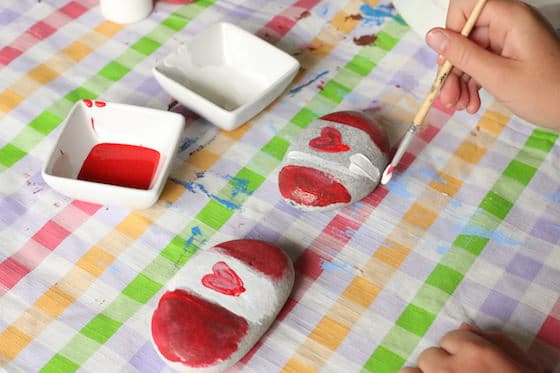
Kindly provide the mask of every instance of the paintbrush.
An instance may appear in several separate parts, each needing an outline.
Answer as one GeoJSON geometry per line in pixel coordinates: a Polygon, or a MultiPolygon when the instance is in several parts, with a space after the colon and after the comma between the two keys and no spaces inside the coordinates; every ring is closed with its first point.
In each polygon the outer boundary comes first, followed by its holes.
{"type": "MultiPolygon", "coordinates": [[[[449,61],[445,61],[438,73],[432,86],[424,101],[416,114],[411,125],[405,134],[394,155],[392,160],[386,168],[382,175],[381,184],[385,185],[390,181],[394,170],[402,158],[405,152],[418,129],[422,124],[435,99],[453,66],[449,61]]],[[[463,36],[468,37],[474,26],[487,0],[479,0],[476,4],[461,32],[463,36]]]]}

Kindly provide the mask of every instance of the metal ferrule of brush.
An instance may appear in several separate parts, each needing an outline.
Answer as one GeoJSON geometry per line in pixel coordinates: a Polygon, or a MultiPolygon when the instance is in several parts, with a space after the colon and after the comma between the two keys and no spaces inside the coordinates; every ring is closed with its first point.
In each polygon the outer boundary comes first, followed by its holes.
{"type": "Polygon", "coordinates": [[[409,128],[405,134],[393,158],[393,160],[392,165],[396,167],[396,166],[399,162],[404,154],[419,127],[420,126],[413,125],[409,127],[409,128]]]}

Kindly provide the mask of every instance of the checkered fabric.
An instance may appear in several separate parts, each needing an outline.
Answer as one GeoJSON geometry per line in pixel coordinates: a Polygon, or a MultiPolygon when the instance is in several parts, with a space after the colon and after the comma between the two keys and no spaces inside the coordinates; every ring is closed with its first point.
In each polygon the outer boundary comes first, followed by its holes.
{"type": "Polygon", "coordinates": [[[488,99],[479,114],[452,113],[436,102],[390,183],[352,206],[329,212],[304,213],[285,204],[277,190],[277,169],[292,140],[317,117],[337,110],[366,110],[400,134],[405,131],[436,73],[436,58],[387,1],[365,0],[319,1],[199,0],[185,6],[158,1],[150,17],[133,25],[118,25],[103,19],[96,0],[3,0],[0,12],[0,321],[0,371],[51,372],[170,371],[152,345],[149,324],[152,311],[172,276],[198,251],[228,239],[247,238],[266,240],[283,248],[296,263],[296,283],[292,294],[274,325],[235,369],[244,372],[393,372],[414,362],[419,353],[462,322],[504,331],[548,367],[557,370],[560,359],[560,152],[557,135],[519,120],[488,99]],[[295,56],[303,67],[284,95],[239,129],[225,133],[180,106],[172,109],[186,116],[187,123],[170,175],[159,201],[152,208],[137,211],[73,200],[47,187],[39,172],[59,132],[59,126],[77,100],[97,98],[167,110],[172,100],[156,82],[151,72],[153,65],[194,35],[218,21],[231,21],[295,56]]]}

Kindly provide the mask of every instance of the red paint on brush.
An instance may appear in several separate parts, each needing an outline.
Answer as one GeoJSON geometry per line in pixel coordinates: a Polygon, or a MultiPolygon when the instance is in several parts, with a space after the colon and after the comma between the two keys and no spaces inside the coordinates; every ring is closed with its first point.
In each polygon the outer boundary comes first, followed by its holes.
{"type": "Polygon", "coordinates": [[[389,142],[385,131],[376,122],[372,121],[369,117],[362,113],[357,111],[341,111],[328,114],[320,118],[322,120],[334,122],[348,125],[366,132],[381,151],[387,154],[389,151],[389,142]]]}
{"type": "Polygon", "coordinates": [[[233,296],[238,296],[247,290],[243,287],[243,282],[234,270],[230,268],[228,264],[222,261],[221,261],[214,264],[212,268],[213,273],[205,275],[202,277],[201,281],[204,286],[208,288],[223,294],[233,296]]]}
{"type": "Polygon", "coordinates": [[[313,168],[297,166],[286,166],[280,171],[279,178],[279,190],[283,197],[296,203],[304,206],[321,207],[339,203],[347,203],[351,201],[351,196],[346,188],[340,183],[334,180],[332,176],[313,168]]]}
{"type": "Polygon", "coordinates": [[[77,178],[82,180],[127,187],[148,190],[153,177],[157,168],[160,157],[160,153],[153,149],[133,145],[110,143],[101,143],[94,146],[88,155],[81,168],[77,178]]]}
{"type": "Polygon", "coordinates": [[[152,318],[151,325],[153,339],[159,351],[166,359],[192,367],[200,368],[210,366],[222,360],[228,359],[232,354],[238,350],[238,344],[247,333],[249,325],[245,319],[216,304],[207,301],[195,295],[183,290],[176,290],[171,292],[166,292],[161,298],[152,318]]]}
{"type": "Polygon", "coordinates": [[[342,136],[339,130],[333,127],[328,126],[322,128],[320,136],[313,139],[309,142],[309,146],[313,149],[320,152],[338,153],[342,152],[346,152],[351,149],[349,145],[345,144],[342,140],[342,136]]]}
{"type": "Polygon", "coordinates": [[[229,256],[241,261],[250,267],[274,279],[279,280],[282,278],[289,264],[288,259],[278,247],[262,241],[246,239],[248,240],[235,240],[222,243],[216,246],[220,251],[229,256]]]}

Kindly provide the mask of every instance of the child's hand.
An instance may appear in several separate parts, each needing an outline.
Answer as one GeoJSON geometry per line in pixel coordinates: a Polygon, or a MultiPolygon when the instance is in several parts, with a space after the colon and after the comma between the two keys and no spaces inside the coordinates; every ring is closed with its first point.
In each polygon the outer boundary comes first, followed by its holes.
{"type": "Polygon", "coordinates": [[[447,29],[437,28],[430,30],[426,36],[426,41],[430,47],[440,54],[440,63],[447,58],[455,67],[443,87],[441,93],[441,102],[460,111],[465,109],[470,113],[477,112],[481,104],[478,91],[481,85],[517,115],[535,124],[560,130],[560,42],[549,24],[533,9],[520,1],[512,0],[488,0],[470,36],[470,40],[461,36],[460,32],[477,0],[451,0],[447,18],[447,29]]]}
{"type": "Polygon", "coordinates": [[[400,373],[429,373],[433,372],[478,373],[536,373],[542,371],[539,366],[529,359],[526,353],[507,337],[503,334],[490,332],[483,332],[463,323],[460,328],[450,332],[443,337],[440,342],[440,347],[434,347],[424,350],[420,355],[417,362],[418,367],[401,369],[400,373]]]}

